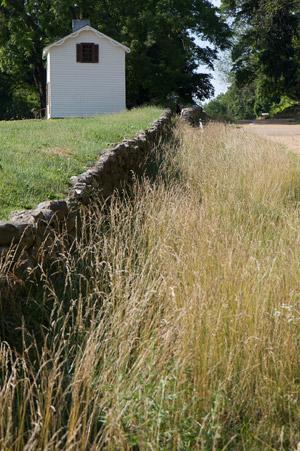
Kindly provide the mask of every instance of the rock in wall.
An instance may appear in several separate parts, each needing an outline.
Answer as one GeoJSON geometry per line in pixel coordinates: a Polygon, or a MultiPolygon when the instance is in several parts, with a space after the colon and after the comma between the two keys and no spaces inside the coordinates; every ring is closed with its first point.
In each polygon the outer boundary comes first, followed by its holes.
{"type": "MultiPolygon", "coordinates": [[[[72,177],[70,182],[71,186],[68,197],[64,200],[54,200],[42,202],[33,210],[22,211],[12,214],[9,221],[0,223],[0,257],[8,253],[11,248],[15,249],[16,258],[22,254],[24,262],[24,268],[31,266],[41,244],[48,240],[51,244],[51,240],[56,233],[62,230],[67,230],[71,237],[76,231],[76,227],[80,221],[80,214],[82,207],[97,202],[104,202],[115,190],[120,189],[131,183],[134,174],[139,174],[144,171],[150,155],[161,142],[169,137],[171,133],[173,120],[171,111],[167,110],[150,128],[131,139],[127,139],[102,153],[96,163],[79,176],[72,177]]],[[[0,296],[1,294],[1,282],[0,284],[0,296]]]]}
{"type": "Polygon", "coordinates": [[[181,110],[181,119],[188,123],[188,124],[192,126],[197,127],[200,125],[201,120],[203,124],[204,123],[208,121],[208,117],[207,115],[200,106],[193,106],[195,107],[185,108],[181,110]]]}

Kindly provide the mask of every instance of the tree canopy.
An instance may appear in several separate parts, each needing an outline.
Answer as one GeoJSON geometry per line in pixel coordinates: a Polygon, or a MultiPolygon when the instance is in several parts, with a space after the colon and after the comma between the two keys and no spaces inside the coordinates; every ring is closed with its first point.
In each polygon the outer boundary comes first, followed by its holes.
{"type": "MultiPolygon", "coordinates": [[[[288,98],[292,101],[300,101],[300,0],[223,0],[222,5],[223,11],[231,17],[234,34],[232,57],[233,65],[231,79],[231,88],[228,98],[243,89],[243,93],[249,92],[249,102],[253,104],[253,113],[258,115],[264,111],[270,111],[273,107],[281,102],[283,98],[288,98]]],[[[240,111],[239,118],[249,116],[249,108],[240,111]]],[[[224,103],[224,98],[220,99],[224,103]]]]}
{"type": "Polygon", "coordinates": [[[217,9],[207,0],[130,0],[92,0],[88,2],[81,0],[0,0],[0,77],[9,77],[12,92],[20,84],[31,91],[33,86],[38,94],[41,109],[45,107],[45,63],[42,59],[42,50],[45,46],[71,32],[71,20],[75,18],[90,18],[92,26],[130,47],[131,52],[127,60],[127,89],[129,106],[139,105],[145,103],[166,103],[168,96],[175,94],[184,102],[190,102],[194,99],[202,100],[214,93],[209,74],[199,73],[198,68],[201,63],[212,68],[218,49],[226,49],[230,44],[230,30],[217,9]],[[196,37],[204,39],[211,45],[200,44],[196,37]]]}

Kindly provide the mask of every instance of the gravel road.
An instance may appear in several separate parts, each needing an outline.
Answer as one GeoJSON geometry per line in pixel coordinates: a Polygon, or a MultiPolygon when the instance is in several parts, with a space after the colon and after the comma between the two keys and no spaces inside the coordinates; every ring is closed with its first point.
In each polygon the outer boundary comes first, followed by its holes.
{"type": "Polygon", "coordinates": [[[243,126],[248,132],[253,133],[274,141],[285,145],[291,150],[299,154],[300,154],[300,124],[278,123],[270,122],[270,124],[266,121],[262,123],[251,123],[243,125],[243,126]]]}

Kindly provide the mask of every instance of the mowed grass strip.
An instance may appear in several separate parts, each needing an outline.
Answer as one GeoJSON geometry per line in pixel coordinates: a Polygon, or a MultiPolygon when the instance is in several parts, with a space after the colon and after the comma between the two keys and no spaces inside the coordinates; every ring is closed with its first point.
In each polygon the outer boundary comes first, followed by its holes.
{"type": "Polygon", "coordinates": [[[6,121],[0,122],[0,219],[6,219],[12,211],[34,208],[37,203],[49,199],[63,198],[67,192],[70,177],[81,173],[85,168],[93,163],[101,152],[111,145],[129,137],[133,137],[137,132],[150,126],[152,122],[160,116],[163,110],[153,107],[146,107],[132,110],[127,112],[90,118],[77,118],[46,121],[42,120],[6,121]]]}

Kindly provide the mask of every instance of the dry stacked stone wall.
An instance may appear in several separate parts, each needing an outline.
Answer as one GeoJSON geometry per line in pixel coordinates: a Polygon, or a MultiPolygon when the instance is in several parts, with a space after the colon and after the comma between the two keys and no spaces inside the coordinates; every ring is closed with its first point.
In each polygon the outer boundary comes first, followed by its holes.
{"type": "Polygon", "coordinates": [[[181,119],[186,122],[190,125],[194,127],[199,127],[200,123],[201,120],[202,124],[206,123],[208,121],[208,117],[207,115],[200,106],[192,106],[194,107],[185,108],[181,110],[181,119]]]}
{"type": "Polygon", "coordinates": [[[70,182],[71,186],[68,197],[64,200],[53,200],[40,203],[34,210],[23,211],[12,214],[9,221],[0,223],[0,258],[12,248],[16,249],[16,255],[24,254],[24,261],[30,266],[30,261],[34,259],[41,244],[60,230],[67,230],[70,236],[74,236],[83,206],[104,201],[117,189],[121,189],[131,182],[134,174],[142,173],[145,169],[149,157],[162,141],[167,139],[171,133],[173,120],[171,111],[167,110],[150,128],[131,139],[127,139],[102,153],[98,161],[81,175],[72,177],[70,182]]]}

